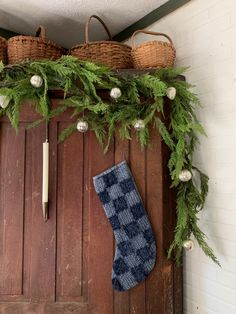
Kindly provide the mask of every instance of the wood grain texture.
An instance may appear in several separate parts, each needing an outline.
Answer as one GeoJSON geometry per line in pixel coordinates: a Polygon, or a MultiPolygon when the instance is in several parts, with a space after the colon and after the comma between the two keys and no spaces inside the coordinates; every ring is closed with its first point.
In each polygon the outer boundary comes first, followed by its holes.
{"type": "Polygon", "coordinates": [[[0,304],[0,314],[76,314],[86,314],[91,312],[88,312],[88,305],[86,304],[81,304],[73,302],[69,303],[48,303],[50,302],[42,303],[33,302],[35,303],[16,302],[14,303],[12,302],[7,302],[0,304]]]}
{"type": "MultiPolygon", "coordinates": [[[[128,291],[122,292],[114,291],[114,314],[129,314],[130,312],[130,291],[128,291]]],[[[115,142],[115,163],[118,163],[124,160],[126,160],[129,162],[130,155],[129,152],[130,145],[128,140],[122,140],[117,136],[116,135],[115,142]]],[[[116,244],[114,239],[114,249],[115,251],[116,244]]]]}
{"type": "MultiPolygon", "coordinates": [[[[98,314],[182,314],[182,269],[174,266],[173,262],[166,259],[166,252],[172,238],[175,221],[175,193],[169,188],[170,184],[167,167],[168,151],[156,132],[151,130],[153,144],[151,148],[142,151],[133,134],[134,141],[123,141],[116,137],[114,144],[105,156],[92,131],[82,134],[75,132],[68,140],[58,145],[57,138],[59,133],[71,120],[69,111],[52,120],[49,127],[50,150],[49,219],[47,223],[43,222],[41,203],[42,175],[42,143],[44,139],[44,124],[32,130],[26,130],[26,124],[38,117],[31,108],[26,106],[21,116],[20,128],[17,136],[6,118],[1,119],[0,138],[0,173],[2,182],[0,189],[0,314],[55,314],[59,313],[98,314]],[[117,292],[112,289],[111,276],[113,257],[116,245],[112,230],[94,188],[92,177],[124,159],[128,161],[151,222],[157,245],[157,263],[145,282],[127,292],[117,292]]],[[[57,107],[58,101],[53,99],[52,105],[57,107]]]]}
{"type": "Polygon", "coordinates": [[[99,144],[94,133],[85,134],[89,137],[89,175],[90,179],[89,186],[89,191],[90,195],[89,200],[89,242],[88,271],[88,284],[89,298],[90,312],[96,314],[113,314],[113,293],[111,279],[111,273],[113,257],[113,235],[111,227],[105,215],[104,211],[93,186],[92,178],[113,165],[114,161],[114,156],[112,148],[105,156],[102,148],[99,144]]]}
{"type": "MultiPolygon", "coordinates": [[[[146,189],[145,185],[146,179],[146,157],[145,150],[142,151],[140,145],[135,138],[135,134],[133,131],[132,138],[134,138],[130,144],[130,168],[133,176],[141,197],[145,207],[146,201],[146,189]]],[[[145,294],[145,282],[142,282],[130,291],[130,314],[145,314],[145,310],[146,306],[145,301],[146,301],[145,294]]]]}
{"type": "Polygon", "coordinates": [[[173,266],[174,274],[174,313],[177,314],[182,314],[183,312],[183,269],[182,267],[178,267],[175,265],[173,266]]]}
{"type": "Polygon", "coordinates": [[[146,206],[149,218],[151,222],[156,241],[157,249],[157,261],[154,269],[151,273],[146,282],[146,287],[147,291],[151,291],[151,293],[147,293],[146,298],[146,312],[152,314],[159,313],[163,313],[164,303],[164,296],[165,294],[163,276],[163,261],[165,258],[165,253],[163,249],[163,235],[162,231],[163,227],[163,210],[166,210],[163,206],[163,184],[162,161],[162,152],[161,148],[162,146],[160,136],[152,129],[151,134],[153,140],[153,144],[151,148],[147,150],[147,158],[146,163],[147,167],[146,180],[146,190],[147,196],[146,206]]]}
{"type": "Polygon", "coordinates": [[[20,128],[17,137],[15,132],[9,124],[4,123],[1,127],[1,136],[2,140],[0,143],[1,151],[0,178],[1,176],[0,197],[1,206],[0,204],[0,252],[0,294],[5,295],[22,295],[23,253],[23,218],[24,196],[24,174],[25,160],[24,147],[25,135],[24,128],[20,128]]]}
{"type": "MultiPolygon", "coordinates": [[[[57,299],[61,301],[70,301],[79,299],[81,297],[82,287],[82,224],[83,202],[83,137],[76,133],[74,133],[68,140],[60,144],[58,148],[58,173],[57,214],[57,285],[57,299]]],[[[60,133],[69,124],[64,122],[59,124],[58,132],[60,133]]]]}
{"type": "MultiPolygon", "coordinates": [[[[162,271],[163,275],[164,289],[165,293],[164,298],[164,311],[167,313],[174,313],[174,282],[173,261],[167,259],[166,257],[169,246],[173,240],[173,236],[175,225],[175,210],[173,212],[173,189],[170,188],[171,184],[171,179],[168,173],[168,161],[170,153],[166,145],[162,141],[162,148],[161,146],[162,156],[162,161],[161,163],[163,180],[162,178],[163,194],[163,215],[162,213],[163,221],[162,229],[163,237],[163,248],[165,256],[163,260],[163,269],[162,271]]],[[[170,102],[166,100],[165,109],[165,122],[168,126],[169,122],[170,106],[170,102]]]]}
{"type": "Polygon", "coordinates": [[[89,137],[86,133],[83,136],[83,216],[82,220],[83,228],[82,238],[83,236],[82,247],[83,252],[82,257],[82,293],[84,300],[84,302],[88,302],[88,270],[89,248],[89,211],[88,209],[90,205],[90,190],[91,192],[90,185],[91,181],[90,180],[90,169],[89,164],[90,166],[89,149],[90,149],[89,144],[89,137]]]}
{"type": "MultiPolygon", "coordinates": [[[[30,300],[35,302],[40,301],[54,301],[55,277],[55,222],[56,218],[55,214],[54,205],[51,198],[50,201],[50,218],[46,224],[42,218],[42,199],[41,195],[42,187],[42,143],[45,138],[44,129],[46,128],[42,125],[35,129],[31,129],[27,131],[26,148],[26,180],[25,203],[25,269],[28,287],[28,296],[30,300]]],[[[49,186],[51,185],[52,173],[50,170],[51,177],[50,178],[49,186]]]]}

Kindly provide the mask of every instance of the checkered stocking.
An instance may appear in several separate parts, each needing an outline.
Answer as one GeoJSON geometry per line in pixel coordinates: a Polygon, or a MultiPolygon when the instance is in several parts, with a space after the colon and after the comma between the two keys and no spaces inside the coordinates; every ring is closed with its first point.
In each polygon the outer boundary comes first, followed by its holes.
{"type": "Polygon", "coordinates": [[[127,163],[123,161],[93,178],[95,189],[103,205],[107,217],[113,229],[117,245],[113,264],[112,275],[112,282],[114,289],[121,291],[127,290],[135,286],[146,278],[153,268],[155,264],[156,256],[156,246],[151,227],[140,196],[127,163]]]}

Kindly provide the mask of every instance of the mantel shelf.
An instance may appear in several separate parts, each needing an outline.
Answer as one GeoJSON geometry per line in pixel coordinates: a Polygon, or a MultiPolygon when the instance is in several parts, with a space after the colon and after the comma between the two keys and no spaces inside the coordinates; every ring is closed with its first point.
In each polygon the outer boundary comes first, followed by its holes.
{"type": "Polygon", "coordinates": [[[148,73],[152,73],[158,70],[157,68],[138,69],[130,68],[132,69],[118,69],[112,70],[114,73],[122,76],[125,75],[136,75],[148,73]]]}

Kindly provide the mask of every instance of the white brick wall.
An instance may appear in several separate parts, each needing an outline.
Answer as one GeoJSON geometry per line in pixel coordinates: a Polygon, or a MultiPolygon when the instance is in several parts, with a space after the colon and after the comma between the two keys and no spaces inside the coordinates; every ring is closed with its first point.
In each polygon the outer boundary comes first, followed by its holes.
{"type": "MultiPolygon", "coordinates": [[[[186,254],[184,270],[184,306],[186,314],[236,314],[236,0],[192,0],[191,2],[180,8],[153,25],[148,29],[167,33],[173,38],[177,51],[177,65],[191,66],[186,76],[188,81],[196,85],[195,90],[199,95],[204,107],[197,113],[208,134],[208,138],[202,138],[201,143],[196,152],[195,162],[210,176],[210,190],[206,205],[201,215],[200,225],[209,237],[209,241],[222,264],[222,269],[216,266],[197,248],[192,252],[186,254]]],[[[137,37],[137,43],[149,39],[147,35],[137,37]]]]}

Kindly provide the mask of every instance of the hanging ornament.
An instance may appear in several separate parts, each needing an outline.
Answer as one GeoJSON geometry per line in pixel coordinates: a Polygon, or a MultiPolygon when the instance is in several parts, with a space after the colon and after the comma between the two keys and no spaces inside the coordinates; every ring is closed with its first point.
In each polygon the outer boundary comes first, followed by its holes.
{"type": "Polygon", "coordinates": [[[194,248],[194,242],[190,239],[186,240],[185,240],[182,245],[183,248],[187,251],[192,251],[194,248]]]}
{"type": "Polygon", "coordinates": [[[79,122],[78,120],[77,126],[77,130],[82,133],[86,132],[88,129],[88,125],[87,121],[81,120],[79,122]]]}
{"type": "Polygon", "coordinates": [[[191,180],[192,176],[191,172],[189,170],[185,169],[186,170],[182,170],[179,175],[179,180],[183,182],[187,182],[187,181],[191,180]]]}
{"type": "Polygon", "coordinates": [[[33,75],[30,80],[31,85],[36,88],[38,88],[42,86],[43,82],[43,80],[41,76],[37,75],[33,75]]]}
{"type": "Polygon", "coordinates": [[[167,88],[166,92],[166,96],[171,100],[173,100],[175,98],[176,94],[176,89],[174,87],[171,87],[167,88]]]}
{"type": "Polygon", "coordinates": [[[134,126],[135,130],[139,131],[145,128],[145,124],[144,120],[140,119],[138,120],[136,120],[134,124],[134,126]]]}
{"type": "Polygon", "coordinates": [[[118,99],[122,94],[121,90],[119,88],[115,87],[111,89],[110,94],[111,98],[118,99]]]}
{"type": "Polygon", "coordinates": [[[10,101],[10,98],[9,97],[4,95],[0,95],[0,106],[4,109],[7,107],[10,101]]]}

